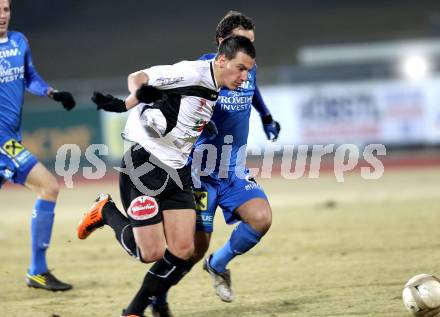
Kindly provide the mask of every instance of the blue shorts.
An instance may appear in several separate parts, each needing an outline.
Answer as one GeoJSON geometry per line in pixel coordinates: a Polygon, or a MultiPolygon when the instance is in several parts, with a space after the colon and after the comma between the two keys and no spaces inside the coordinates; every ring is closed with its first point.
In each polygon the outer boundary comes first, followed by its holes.
{"type": "Polygon", "coordinates": [[[24,184],[26,180],[28,175],[33,167],[37,164],[38,160],[26,149],[23,146],[18,140],[10,139],[5,142],[0,143],[0,187],[6,181],[8,181],[19,184],[24,184]]]}
{"type": "Polygon", "coordinates": [[[231,172],[229,178],[220,180],[209,177],[201,177],[201,188],[194,188],[194,192],[196,203],[197,218],[196,231],[213,232],[213,223],[216,209],[219,205],[222,209],[224,218],[228,225],[240,220],[239,215],[234,212],[239,206],[252,199],[257,198],[267,199],[262,187],[246,174],[248,176],[243,179],[236,176],[235,173],[231,172]]]}

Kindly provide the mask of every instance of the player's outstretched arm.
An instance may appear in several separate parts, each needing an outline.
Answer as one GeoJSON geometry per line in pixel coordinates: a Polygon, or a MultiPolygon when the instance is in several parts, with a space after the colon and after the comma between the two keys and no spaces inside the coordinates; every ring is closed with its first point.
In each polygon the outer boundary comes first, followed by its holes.
{"type": "Polygon", "coordinates": [[[92,96],[91,99],[97,106],[97,110],[101,110],[100,109],[111,112],[115,112],[119,113],[126,112],[128,109],[124,101],[109,94],[104,94],[100,92],[95,91],[92,96]]]}
{"type": "Polygon", "coordinates": [[[139,102],[147,103],[151,103],[163,98],[164,94],[164,92],[155,87],[149,85],[143,84],[136,92],[136,97],[139,102]]]}
{"type": "Polygon", "coordinates": [[[60,91],[52,89],[50,89],[47,94],[47,95],[55,101],[60,102],[66,110],[70,111],[74,108],[76,104],[75,100],[73,96],[70,92],[64,91],[60,91]]]}

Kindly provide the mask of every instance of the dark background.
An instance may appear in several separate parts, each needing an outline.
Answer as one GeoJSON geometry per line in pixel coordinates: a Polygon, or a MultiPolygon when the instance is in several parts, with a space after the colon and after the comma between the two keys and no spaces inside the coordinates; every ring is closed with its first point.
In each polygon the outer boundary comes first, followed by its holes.
{"type": "Polygon", "coordinates": [[[23,32],[30,40],[34,61],[39,71],[46,80],[124,76],[133,71],[157,64],[168,64],[184,59],[197,59],[203,52],[215,50],[214,37],[216,24],[230,8],[240,11],[253,18],[256,23],[257,60],[260,67],[296,64],[296,52],[299,47],[306,45],[367,42],[420,38],[440,37],[440,0],[434,0],[381,0],[358,1],[348,0],[235,1],[208,2],[204,1],[155,1],[127,0],[123,1],[103,0],[13,0],[12,17],[10,29],[23,32]]]}

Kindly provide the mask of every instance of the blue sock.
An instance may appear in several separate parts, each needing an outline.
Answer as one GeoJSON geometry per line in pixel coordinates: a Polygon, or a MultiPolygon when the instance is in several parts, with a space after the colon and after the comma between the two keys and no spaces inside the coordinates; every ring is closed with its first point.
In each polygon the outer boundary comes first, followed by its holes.
{"type": "Polygon", "coordinates": [[[29,269],[29,274],[34,275],[44,273],[48,271],[46,260],[46,251],[49,246],[51,235],[54,218],[54,214],[55,202],[38,199],[37,198],[32,215],[31,224],[31,261],[29,269]]]}
{"type": "Polygon", "coordinates": [[[220,273],[226,271],[226,267],[229,262],[236,256],[244,253],[248,251],[257,244],[260,240],[262,236],[259,232],[255,231],[249,224],[242,222],[233,230],[230,238],[226,244],[221,248],[214,253],[210,259],[210,265],[216,272],[220,273]]]}
{"type": "Polygon", "coordinates": [[[161,306],[167,304],[167,293],[164,294],[156,297],[153,302],[152,305],[158,307],[156,306],[161,306]]]}

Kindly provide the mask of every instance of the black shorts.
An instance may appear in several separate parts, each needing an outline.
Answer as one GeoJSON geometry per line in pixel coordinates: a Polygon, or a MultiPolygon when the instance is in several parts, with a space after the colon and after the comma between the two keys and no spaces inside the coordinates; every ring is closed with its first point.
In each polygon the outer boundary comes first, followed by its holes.
{"type": "Polygon", "coordinates": [[[123,206],[133,227],[137,227],[154,224],[158,223],[162,221],[162,211],[173,209],[195,209],[195,203],[193,191],[190,166],[186,166],[180,169],[173,169],[167,166],[162,163],[158,164],[154,157],[141,146],[136,144],[129,149],[125,154],[122,160],[119,178],[120,193],[123,206]]]}

